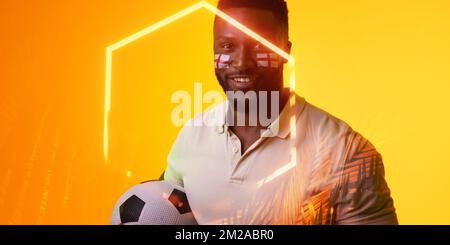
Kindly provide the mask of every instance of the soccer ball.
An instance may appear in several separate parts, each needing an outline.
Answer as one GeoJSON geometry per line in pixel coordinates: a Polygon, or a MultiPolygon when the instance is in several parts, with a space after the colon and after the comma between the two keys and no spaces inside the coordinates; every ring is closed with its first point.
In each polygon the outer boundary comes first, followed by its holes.
{"type": "Polygon", "coordinates": [[[113,210],[110,222],[113,225],[198,225],[190,208],[186,195],[183,188],[176,186],[164,181],[148,181],[137,185],[131,188],[120,197],[113,210]]]}

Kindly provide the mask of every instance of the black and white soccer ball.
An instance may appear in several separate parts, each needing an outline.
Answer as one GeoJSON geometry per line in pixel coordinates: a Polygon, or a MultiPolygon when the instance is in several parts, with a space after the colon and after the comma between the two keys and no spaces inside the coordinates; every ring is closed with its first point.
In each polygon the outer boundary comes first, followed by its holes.
{"type": "Polygon", "coordinates": [[[198,225],[191,210],[185,193],[183,188],[176,186],[164,181],[148,181],[134,186],[122,195],[116,204],[113,210],[110,222],[113,225],[198,225]]]}

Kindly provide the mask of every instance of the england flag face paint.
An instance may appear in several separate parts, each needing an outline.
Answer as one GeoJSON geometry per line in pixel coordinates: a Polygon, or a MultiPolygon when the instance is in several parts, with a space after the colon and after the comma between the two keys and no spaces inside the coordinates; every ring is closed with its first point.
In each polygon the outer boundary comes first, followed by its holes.
{"type": "Polygon", "coordinates": [[[230,55],[220,54],[215,54],[214,60],[215,68],[216,69],[226,69],[230,67],[230,55]]]}
{"type": "Polygon", "coordinates": [[[274,68],[278,68],[279,66],[278,56],[276,54],[272,53],[258,53],[256,54],[257,66],[259,67],[274,68]]]}

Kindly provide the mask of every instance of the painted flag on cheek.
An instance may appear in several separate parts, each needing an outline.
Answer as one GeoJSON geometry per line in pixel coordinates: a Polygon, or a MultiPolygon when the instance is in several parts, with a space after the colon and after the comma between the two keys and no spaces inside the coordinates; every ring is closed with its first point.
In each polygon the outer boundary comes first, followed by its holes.
{"type": "Polygon", "coordinates": [[[230,55],[220,54],[215,54],[214,60],[215,68],[216,69],[224,69],[229,68],[231,62],[230,61],[230,55]]]}
{"type": "Polygon", "coordinates": [[[273,53],[258,53],[256,54],[257,66],[260,67],[264,67],[277,68],[279,67],[279,63],[277,55],[273,53]]]}

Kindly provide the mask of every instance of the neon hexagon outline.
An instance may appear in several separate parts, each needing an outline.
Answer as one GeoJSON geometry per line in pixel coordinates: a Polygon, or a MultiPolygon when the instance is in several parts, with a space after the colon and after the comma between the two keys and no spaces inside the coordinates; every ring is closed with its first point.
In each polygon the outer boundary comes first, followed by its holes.
{"type": "MultiPolygon", "coordinates": [[[[103,153],[105,162],[108,162],[109,158],[109,115],[111,108],[111,91],[112,69],[112,56],[113,52],[141,38],[191,14],[201,9],[205,9],[218,16],[244,33],[262,44],[288,61],[289,75],[289,87],[291,92],[295,91],[296,82],[295,79],[295,58],[286,52],[233,18],[206,1],[201,1],[162,20],[135,33],[111,45],[106,48],[105,86],[104,117],[103,153]]],[[[291,162],[282,167],[266,178],[258,182],[258,186],[261,186],[296,166],[296,152],[294,147],[291,151],[291,162]]],[[[296,121],[295,116],[290,117],[290,129],[291,137],[295,139],[296,135],[295,129],[296,121]]],[[[295,97],[292,96],[289,103],[292,108],[295,104],[295,97]]]]}

